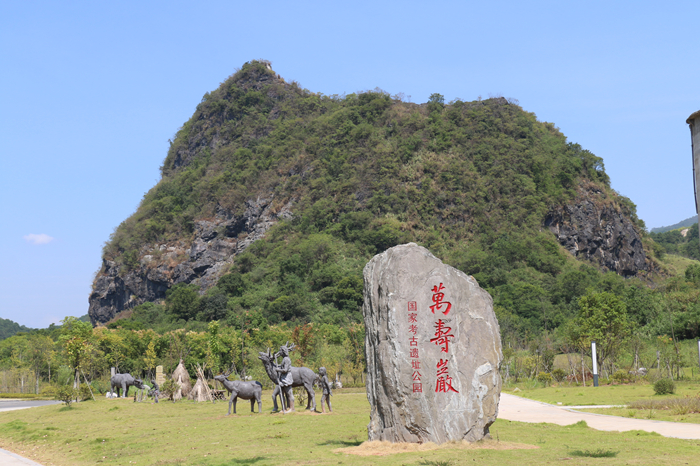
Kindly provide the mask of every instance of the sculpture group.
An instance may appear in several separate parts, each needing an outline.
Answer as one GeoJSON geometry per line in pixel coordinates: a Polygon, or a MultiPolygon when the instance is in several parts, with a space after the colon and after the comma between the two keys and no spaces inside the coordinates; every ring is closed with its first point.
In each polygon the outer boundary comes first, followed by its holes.
{"type": "MultiPolygon", "coordinates": [[[[277,401],[279,395],[283,414],[295,410],[294,396],[292,391],[293,387],[304,387],[308,397],[306,409],[316,411],[315,391],[313,387],[315,383],[319,384],[323,392],[322,403],[322,412],[325,412],[324,401],[331,412],[330,396],[332,395],[331,385],[327,378],[325,368],[319,368],[319,376],[312,370],[306,367],[296,367],[291,365],[290,352],[294,350],[295,345],[288,342],[281,346],[278,352],[273,354],[268,347],[267,352],[259,352],[259,358],[262,362],[268,376],[275,386],[272,397],[273,401],[273,412],[280,411],[277,401]],[[281,357],[281,363],[276,362],[281,357]]],[[[227,379],[233,371],[233,367],[223,374],[216,375],[214,379],[222,384],[230,395],[228,416],[233,406],[233,413],[236,414],[236,406],[238,398],[251,401],[251,412],[255,412],[255,402],[258,402],[258,413],[262,412],[261,402],[262,384],[257,381],[231,381],[227,379]]],[[[130,386],[135,386],[139,391],[146,390],[150,396],[154,396],[156,404],[159,394],[158,385],[153,381],[154,391],[141,380],[128,374],[115,374],[111,379],[111,390],[106,396],[111,397],[120,397],[125,398],[130,386]]]]}
{"type": "MultiPolygon", "coordinates": [[[[430,442],[441,443],[464,440],[472,442],[489,437],[489,428],[497,417],[501,386],[499,368],[503,358],[498,321],[493,310],[493,300],[474,278],[442,262],[423,247],[410,243],[391,248],[373,258],[363,270],[364,290],[365,353],[367,360],[367,395],[371,410],[368,431],[369,440],[418,443],[430,442]]],[[[296,345],[286,342],[274,355],[269,348],[258,355],[273,386],[273,413],[280,410],[276,399],[279,395],[282,413],[295,411],[293,387],[303,387],[308,396],[306,409],[316,411],[314,383],[322,388],[321,409],[332,411],[330,399],[332,392],[325,368],[321,367],[318,375],[309,368],[292,366],[290,356],[296,345]]],[[[238,398],[251,401],[251,413],[258,403],[258,413],[262,412],[262,384],[257,381],[229,381],[232,368],[214,378],[224,386],[230,395],[228,414],[235,413],[238,398]]],[[[148,389],[141,380],[126,374],[117,374],[111,378],[111,391],[125,397],[129,387],[148,389]]],[[[213,400],[202,368],[198,367],[198,386],[203,385],[208,400],[213,400]]],[[[173,375],[190,379],[181,360],[173,375]]],[[[154,383],[156,397],[159,386],[154,383]]]]}
{"type": "Polygon", "coordinates": [[[307,392],[308,398],[306,409],[316,410],[315,393],[313,389],[314,382],[318,377],[311,369],[304,367],[297,367],[291,366],[291,361],[288,354],[294,349],[295,345],[287,343],[281,347],[279,352],[273,355],[268,347],[267,353],[259,351],[259,358],[262,362],[271,381],[276,385],[272,395],[273,401],[273,411],[278,412],[277,397],[279,395],[283,410],[290,411],[294,411],[294,398],[292,392],[292,387],[299,387],[303,386],[307,392]],[[282,365],[279,365],[275,362],[280,355],[283,355],[282,365]],[[284,400],[282,397],[282,392],[284,395],[284,400]]]}

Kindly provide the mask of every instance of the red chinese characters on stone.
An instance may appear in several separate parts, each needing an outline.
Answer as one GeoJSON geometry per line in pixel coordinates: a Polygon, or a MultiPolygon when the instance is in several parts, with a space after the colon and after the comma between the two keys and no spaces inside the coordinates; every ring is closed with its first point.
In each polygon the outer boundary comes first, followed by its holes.
{"type": "Polygon", "coordinates": [[[435,332],[435,337],[430,340],[432,342],[441,347],[441,352],[447,353],[449,349],[449,339],[455,336],[449,332],[451,332],[451,328],[446,326],[442,319],[439,319],[435,324],[436,331],[435,332]]]}
{"type": "Polygon", "coordinates": [[[413,370],[412,379],[412,389],[413,393],[422,393],[422,386],[420,368],[419,354],[417,346],[418,346],[418,340],[416,336],[418,330],[417,319],[417,314],[418,310],[416,301],[408,301],[408,322],[409,324],[408,333],[414,335],[409,338],[409,355],[411,359],[411,366],[413,370]]]}
{"type": "Polygon", "coordinates": [[[437,364],[437,376],[436,387],[435,392],[441,392],[445,393],[451,391],[459,393],[452,385],[452,379],[449,375],[448,370],[448,360],[439,359],[441,360],[437,364]]]}
{"type": "Polygon", "coordinates": [[[443,312],[443,315],[446,315],[450,312],[452,304],[446,301],[443,301],[445,294],[441,291],[445,289],[445,288],[442,282],[440,284],[433,287],[431,291],[433,292],[432,299],[434,304],[430,306],[431,311],[434,315],[436,310],[443,312]],[[445,306],[445,311],[442,310],[443,306],[445,306]]]}
{"type": "MultiPolygon", "coordinates": [[[[452,392],[459,393],[453,386],[453,380],[449,373],[448,362],[450,360],[441,358],[437,364],[436,369],[436,377],[435,392],[447,393],[452,392]]],[[[435,331],[434,337],[430,341],[440,347],[442,353],[449,353],[449,344],[451,340],[454,341],[454,336],[451,328],[445,324],[450,320],[444,321],[440,318],[434,323],[435,331]]],[[[432,290],[432,301],[434,304],[430,306],[431,311],[434,315],[438,311],[446,315],[451,311],[452,303],[444,301],[445,295],[445,288],[442,282],[438,285],[433,286],[432,290]]]]}

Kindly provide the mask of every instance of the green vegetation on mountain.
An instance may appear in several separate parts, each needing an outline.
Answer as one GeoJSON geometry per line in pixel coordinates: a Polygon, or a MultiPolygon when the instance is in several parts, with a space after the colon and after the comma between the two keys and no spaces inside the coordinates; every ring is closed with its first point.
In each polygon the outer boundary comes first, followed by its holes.
{"type": "MultiPolygon", "coordinates": [[[[553,124],[537,121],[535,115],[502,98],[446,104],[441,94],[433,94],[425,105],[410,104],[379,90],[341,96],[317,94],[285,82],[261,62],[251,62],[202,99],[191,119],[178,131],[162,167],[162,180],[146,194],[137,212],[119,226],[104,249],[104,258],[121,266],[121,275],[138,266],[145,246],[192,239],[195,219],[212,218],[220,208],[241,216],[249,199],[272,198],[278,208],[291,202],[292,220],[281,220],[236,258],[231,270],[201,296],[196,285],[180,284],[170,289],[163,305],[146,303],[133,309],[131,326],[166,329],[219,319],[240,328],[244,316],[253,316],[259,322],[329,323],[344,326],[361,320],[362,267],[374,255],[394,245],[411,241],[423,245],[446,262],[470,274],[492,294],[504,334],[516,337],[554,329],[577,316],[579,298],[596,291],[610,291],[620,298],[637,326],[647,326],[659,319],[660,299],[643,281],[600,272],[595,264],[575,260],[542,223],[547,213],[591,192],[601,193],[592,201],[610,206],[630,219],[642,235],[644,226],[630,200],[612,191],[601,158],[568,141],[553,124]]],[[[647,249],[654,242],[644,238],[647,249]]]]}
{"type": "Polygon", "coordinates": [[[662,257],[665,253],[673,254],[692,259],[700,260],[700,244],[698,230],[698,223],[696,222],[689,226],[685,235],[681,234],[687,228],[680,228],[664,232],[654,233],[649,233],[654,242],[655,252],[662,257]]]}

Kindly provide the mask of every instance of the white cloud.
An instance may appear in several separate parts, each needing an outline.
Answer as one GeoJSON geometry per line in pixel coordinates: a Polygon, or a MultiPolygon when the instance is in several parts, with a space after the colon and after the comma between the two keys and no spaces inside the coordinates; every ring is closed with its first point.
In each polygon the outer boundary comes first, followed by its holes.
{"type": "Polygon", "coordinates": [[[39,245],[46,244],[54,240],[54,238],[46,234],[29,234],[22,237],[28,242],[35,245],[39,245]]]}

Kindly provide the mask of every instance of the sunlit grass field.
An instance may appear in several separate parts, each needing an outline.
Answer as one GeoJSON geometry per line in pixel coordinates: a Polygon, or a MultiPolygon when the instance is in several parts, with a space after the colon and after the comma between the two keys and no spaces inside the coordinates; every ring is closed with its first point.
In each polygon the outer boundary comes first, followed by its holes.
{"type": "Polygon", "coordinates": [[[680,422],[700,424],[700,413],[696,413],[678,414],[672,410],[654,409],[608,408],[607,408],[605,409],[582,409],[581,411],[599,414],[632,418],[639,419],[646,419],[659,421],[680,422]]]}
{"type": "Polygon", "coordinates": [[[336,390],[333,400],[334,414],[315,414],[301,411],[295,414],[271,414],[270,392],[264,392],[263,414],[251,414],[249,402],[238,402],[238,415],[226,416],[227,403],[163,402],[156,404],[104,399],[76,404],[69,408],[57,405],[0,413],[0,447],[21,454],[45,465],[141,464],[146,465],[290,465],[294,464],[317,465],[336,464],[353,465],[465,465],[469,464],[530,465],[572,460],[570,464],[623,464],[647,465],[696,463],[700,450],[700,441],[670,439],[644,432],[613,433],[596,431],[580,424],[564,427],[548,424],[528,424],[499,420],[491,427],[492,439],[473,446],[450,444],[434,450],[409,452],[380,456],[376,453],[390,453],[391,449],[364,450],[376,456],[358,456],[337,450],[359,446],[366,438],[366,426],[369,420],[369,406],[363,389],[336,390]],[[612,456],[603,459],[585,456],[596,452],[612,456]]]}
{"type": "Polygon", "coordinates": [[[635,384],[615,385],[602,385],[594,388],[589,382],[586,387],[581,386],[562,384],[545,387],[533,381],[525,381],[519,384],[513,384],[504,388],[504,392],[523,397],[552,404],[560,403],[565,406],[618,405],[626,405],[633,401],[641,399],[658,399],[689,396],[700,396],[700,382],[696,381],[690,382],[676,382],[676,393],[672,395],[655,395],[652,384],[639,382],[635,384]]]}

